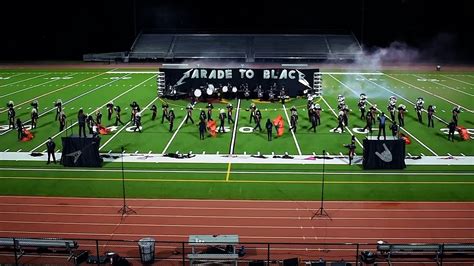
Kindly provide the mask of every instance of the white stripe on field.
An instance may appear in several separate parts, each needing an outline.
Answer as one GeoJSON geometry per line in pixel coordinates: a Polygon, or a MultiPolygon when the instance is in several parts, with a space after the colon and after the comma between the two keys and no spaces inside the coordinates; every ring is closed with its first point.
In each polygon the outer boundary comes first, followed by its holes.
{"type": "MultiPolygon", "coordinates": [[[[472,97],[473,95],[474,97],[474,94],[471,94],[458,89],[452,87],[438,82],[432,81],[428,79],[427,79],[428,81],[433,83],[447,88],[458,92],[472,97]]],[[[425,79],[425,78],[418,75],[414,75],[414,74],[412,75],[421,79],[425,79]]]]}
{"type": "Polygon", "coordinates": [[[473,83],[466,82],[458,79],[453,78],[447,75],[442,76],[459,82],[469,85],[474,85],[473,83]]]}
{"type": "MultiPolygon", "coordinates": [[[[152,78],[154,78],[154,76],[153,76],[149,78],[136,85],[122,93],[112,99],[109,100],[105,103],[99,107],[94,110],[93,113],[94,113],[98,110],[106,106],[108,102],[113,101],[119,98],[125,94],[131,91],[140,86],[152,78]]],[[[56,134],[52,136],[53,139],[61,134],[65,131],[71,128],[77,124],[78,122],[76,121],[68,127],[56,134]]],[[[47,140],[45,141],[30,151],[30,152],[34,152],[37,149],[45,144],[49,140],[47,140]]]]}
{"type": "Polygon", "coordinates": [[[3,95],[0,96],[0,98],[2,98],[15,94],[28,90],[32,89],[36,87],[40,86],[57,81],[60,79],[54,79],[45,82],[34,85],[26,88],[14,91],[14,92],[3,95]]]}
{"type": "MultiPolygon", "coordinates": [[[[291,131],[296,147],[299,155],[302,155],[302,153],[299,145],[295,134],[294,131],[294,130],[289,129],[290,132],[291,131]]],[[[285,106],[283,103],[283,109],[286,116],[287,120],[289,124],[289,128],[291,127],[290,119],[287,113],[287,111],[285,106]]]]}
{"type": "MultiPolygon", "coordinates": [[[[124,129],[132,122],[130,121],[128,121],[126,125],[125,125],[118,131],[107,140],[99,149],[99,151],[101,150],[111,141],[124,129]]],[[[141,110],[147,110],[158,98],[159,97],[156,97],[141,110]]]]}
{"type": "Polygon", "coordinates": [[[430,92],[416,86],[412,84],[394,77],[388,74],[385,74],[385,76],[389,77],[405,84],[410,86],[414,88],[422,91],[426,93],[434,96],[441,99],[454,105],[459,106],[465,110],[471,113],[474,113],[474,111],[463,106],[450,100],[443,97],[430,92]]]}
{"type": "MultiPolygon", "coordinates": [[[[41,77],[52,73],[48,73],[41,75],[32,77],[30,78],[18,81],[7,84],[1,85],[0,87],[10,86],[11,85],[27,81],[33,79],[41,77]]],[[[22,73],[25,74],[27,73],[22,73]]]]}
{"type": "MultiPolygon", "coordinates": [[[[187,115],[185,115],[182,120],[178,127],[173,134],[171,138],[163,150],[162,153],[164,155],[169,147],[176,136],[178,132],[183,125],[186,119],[187,115]]],[[[193,106],[194,108],[194,105],[193,106]]]]}
{"type": "MultiPolygon", "coordinates": [[[[409,131],[402,127],[399,128],[401,129],[407,133],[407,134],[418,142],[424,147],[436,156],[438,156],[435,152],[409,132],[409,131]]],[[[358,93],[351,88],[349,87],[345,84],[334,77],[335,76],[330,75],[330,76],[342,85],[351,91],[356,95],[358,95],[358,93]]],[[[365,79],[366,80],[380,87],[383,87],[372,81],[365,79]]],[[[383,112],[378,108],[376,109],[380,112],[383,112]]],[[[391,121],[391,118],[389,117],[386,118],[391,121]]],[[[370,101],[367,101],[367,103],[371,104],[370,101]]]]}
{"type": "Polygon", "coordinates": [[[232,155],[234,154],[234,148],[236,137],[237,127],[239,115],[240,109],[240,105],[241,101],[239,98],[238,100],[236,112],[233,129],[231,143],[230,150],[229,154],[232,155]]]}

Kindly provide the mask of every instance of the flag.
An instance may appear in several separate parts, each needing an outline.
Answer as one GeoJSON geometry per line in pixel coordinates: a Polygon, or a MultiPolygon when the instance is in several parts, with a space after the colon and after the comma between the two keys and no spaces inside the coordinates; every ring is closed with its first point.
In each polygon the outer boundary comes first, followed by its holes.
{"type": "Polygon", "coordinates": [[[458,126],[457,129],[458,132],[460,136],[463,140],[469,140],[470,138],[470,136],[466,128],[462,126],[458,126]]]}
{"type": "Polygon", "coordinates": [[[211,120],[207,122],[207,127],[212,137],[216,137],[217,135],[217,131],[216,122],[213,120],[211,120]]]}
{"type": "Polygon", "coordinates": [[[411,144],[411,139],[409,137],[402,133],[400,133],[400,138],[404,140],[407,145],[410,144],[411,144]]]}
{"type": "Polygon", "coordinates": [[[284,131],[284,121],[282,116],[280,115],[278,115],[273,121],[273,125],[274,125],[277,131],[277,136],[279,137],[283,135],[284,131]]]}
{"type": "Polygon", "coordinates": [[[99,130],[99,134],[102,135],[108,135],[110,132],[110,130],[99,124],[98,126],[97,124],[97,126],[99,130]]]}
{"type": "Polygon", "coordinates": [[[25,129],[23,129],[23,132],[21,140],[22,142],[26,142],[29,141],[34,138],[34,136],[29,130],[25,129]]]}

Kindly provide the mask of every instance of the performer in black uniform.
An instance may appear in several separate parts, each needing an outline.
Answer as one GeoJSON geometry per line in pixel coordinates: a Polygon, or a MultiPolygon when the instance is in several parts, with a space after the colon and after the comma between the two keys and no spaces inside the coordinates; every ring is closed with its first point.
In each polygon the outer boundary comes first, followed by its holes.
{"type": "Polygon", "coordinates": [[[192,117],[193,106],[192,104],[188,104],[186,108],[186,111],[187,113],[185,122],[187,125],[188,119],[191,120],[191,123],[194,124],[194,121],[192,117]]]}
{"type": "Polygon", "coordinates": [[[59,116],[59,127],[60,125],[59,130],[60,132],[64,130],[66,123],[66,116],[64,112],[65,111],[61,111],[60,115],[59,116]]]}
{"type": "Polygon", "coordinates": [[[449,133],[448,131],[448,140],[452,140],[450,141],[454,142],[454,135],[456,128],[456,124],[454,120],[450,120],[452,121],[448,124],[449,133]]]}
{"type": "Polygon", "coordinates": [[[267,137],[268,141],[271,141],[272,139],[272,133],[273,125],[271,121],[269,120],[271,119],[267,119],[266,125],[265,126],[267,130],[267,137]]]}
{"type": "Polygon", "coordinates": [[[172,132],[173,130],[173,128],[175,116],[173,108],[169,111],[168,117],[169,115],[169,121],[170,125],[169,132],[172,132]]]}
{"type": "Polygon", "coordinates": [[[433,118],[435,111],[436,107],[432,105],[429,105],[427,110],[428,118],[428,127],[430,127],[430,126],[434,128],[434,122],[433,118]]]}
{"type": "Polygon", "coordinates": [[[256,111],[255,115],[254,120],[256,124],[256,125],[253,129],[254,131],[258,128],[260,132],[262,131],[261,124],[262,115],[259,109],[256,109],[256,111]]]}
{"type": "Polygon", "coordinates": [[[23,125],[20,119],[18,117],[16,120],[16,125],[18,132],[18,140],[22,141],[21,140],[23,136],[23,125]]]}
{"type": "Polygon", "coordinates": [[[199,130],[200,140],[204,140],[205,137],[206,127],[205,119],[200,119],[199,126],[199,130]]]}
{"type": "Polygon", "coordinates": [[[154,103],[150,109],[152,112],[152,120],[153,122],[156,118],[157,114],[157,107],[154,103]]]}
{"type": "Polygon", "coordinates": [[[168,111],[169,105],[167,103],[163,103],[162,106],[162,117],[161,124],[163,124],[164,120],[165,119],[169,120],[169,116],[168,111]]]}
{"type": "Polygon", "coordinates": [[[107,103],[106,107],[107,106],[108,121],[110,121],[114,110],[114,105],[112,101],[108,103],[107,103]]]}
{"type": "Polygon", "coordinates": [[[225,124],[226,114],[224,109],[221,109],[219,115],[220,124],[218,129],[218,133],[219,132],[225,133],[224,124],[225,124]]]}
{"type": "Polygon", "coordinates": [[[227,107],[227,115],[228,123],[230,126],[231,122],[233,125],[235,122],[232,117],[233,115],[233,107],[232,103],[228,103],[230,104],[227,104],[226,109],[227,107]]]}
{"type": "Polygon", "coordinates": [[[47,142],[46,144],[47,148],[48,158],[47,164],[51,164],[50,163],[51,156],[53,159],[54,164],[56,164],[55,151],[56,144],[53,141],[51,137],[49,137],[47,142]]]}
{"type": "Polygon", "coordinates": [[[135,116],[135,124],[136,128],[135,126],[134,132],[136,132],[138,129],[139,133],[142,133],[141,128],[141,115],[140,113],[136,113],[135,116]]]}
{"type": "Polygon", "coordinates": [[[121,121],[121,110],[120,106],[117,105],[114,109],[115,109],[116,116],[115,125],[116,126],[118,126],[119,121],[122,126],[125,124],[121,121]]]}
{"type": "Polygon", "coordinates": [[[83,133],[84,137],[86,137],[86,133],[85,129],[86,123],[86,118],[87,118],[83,111],[83,109],[81,108],[78,113],[78,117],[79,133],[79,137],[83,136],[82,135],[83,133]]]}
{"type": "Polygon", "coordinates": [[[208,103],[207,108],[207,120],[209,121],[213,121],[212,116],[212,109],[214,108],[212,104],[213,103],[208,103]]]}

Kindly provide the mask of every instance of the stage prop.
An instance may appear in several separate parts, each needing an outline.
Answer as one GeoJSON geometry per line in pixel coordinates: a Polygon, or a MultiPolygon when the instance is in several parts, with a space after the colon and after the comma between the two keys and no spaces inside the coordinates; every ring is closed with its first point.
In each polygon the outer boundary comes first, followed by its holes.
{"type": "Polygon", "coordinates": [[[234,97],[247,98],[278,99],[283,87],[285,92],[286,97],[293,97],[310,94],[314,97],[320,95],[322,91],[321,84],[321,74],[318,69],[260,69],[238,68],[221,68],[217,69],[203,68],[180,69],[161,68],[157,75],[158,95],[161,97],[176,98],[193,97],[202,97],[209,98],[213,97],[236,98],[234,97]]]}
{"type": "Polygon", "coordinates": [[[363,156],[363,169],[403,169],[406,167],[404,159],[405,159],[405,140],[401,139],[387,138],[387,140],[368,139],[364,139],[363,142],[364,149],[363,156]]]}
{"type": "Polygon", "coordinates": [[[83,138],[76,136],[71,136],[67,137],[62,137],[62,144],[63,148],[61,161],[64,166],[71,167],[101,167],[103,161],[100,157],[99,151],[100,141],[100,137],[89,137],[83,138]]]}

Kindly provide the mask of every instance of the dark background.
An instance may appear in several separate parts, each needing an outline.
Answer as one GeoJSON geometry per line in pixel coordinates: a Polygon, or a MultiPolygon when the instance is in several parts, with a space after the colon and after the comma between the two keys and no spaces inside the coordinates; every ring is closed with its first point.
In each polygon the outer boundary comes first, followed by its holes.
{"type": "Polygon", "coordinates": [[[474,44],[474,37],[472,32],[474,1],[382,0],[352,0],[310,1],[292,0],[288,1],[272,0],[211,1],[143,0],[64,1],[60,2],[28,1],[3,2],[0,18],[0,28],[2,36],[0,43],[0,60],[11,60],[81,59],[84,53],[92,53],[125,51],[129,49],[137,33],[142,29],[152,30],[157,32],[214,33],[354,33],[367,49],[389,46],[394,41],[404,42],[428,55],[447,61],[465,63],[474,62],[474,56],[471,48],[474,44]]]}

